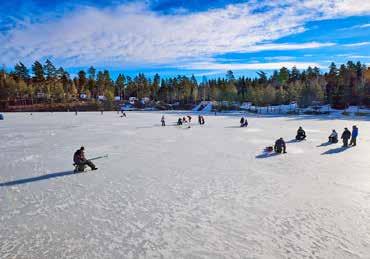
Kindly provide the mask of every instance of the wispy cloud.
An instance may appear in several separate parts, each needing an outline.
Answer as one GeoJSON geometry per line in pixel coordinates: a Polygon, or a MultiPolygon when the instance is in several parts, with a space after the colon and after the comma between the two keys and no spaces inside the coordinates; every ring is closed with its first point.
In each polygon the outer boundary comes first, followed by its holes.
{"type": "Polygon", "coordinates": [[[236,71],[241,70],[272,70],[279,69],[282,67],[290,68],[295,67],[299,69],[307,69],[308,66],[321,68],[323,66],[314,62],[282,62],[260,63],[236,63],[226,64],[222,63],[204,62],[195,63],[189,64],[182,66],[182,68],[196,70],[215,70],[219,71],[234,70],[236,71]]]}
{"type": "MultiPolygon", "coordinates": [[[[140,3],[117,5],[111,8],[100,9],[89,7],[73,8],[64,15],[53,19],[49,13],[47,18],[34,21],[23,20],[21,26],[16,26],[0,35],[0,62],[9,64],[21,60],[28,63],[36,59],[51,58],[60,64],[66,66],[105,65],[125,67],[146,64],[165,64],[176,65],[180,63],[193,64],[197,60],[205,60],[215,55],[234,52],[258,52],[272,50],[289,50],[312,49],[334,46],[332,42],[282,43],[272,43],[277,39],[294,34],[305,31],[305,25],[308,21],[361,14],[370,12],[370,3],[356,4],[354,0],[317,0],[297,1],[293,0],[273,1],[262,1],[252,0],[247,3],[229,5],[225,8],[195,13],[184,12],[167,15],[160,14],[150,10],[148,5],[140,3]]],[[[266,70],[269,66],[279,65],[282,63],[265,63],[266,70]]]]}
{"type": "Polygon", "coordinates": [[[297,57],[289,56],[273,56],[269,57],[264,57],[265,60],[275,60],[282,61],[293,60],[297,57]]]}
{"type": "Polygon", "coordinates": [[[345,30],[358,29],[370,28],[370,24],[369,23],[367,24],[362,24],[356,25],[349,27],[347,27],[339,29],[341,31],[345,30]]]}
{"type": "Polygon", "coordinates": [[[360,43],[345,44],[342,46],[349,47],[358,47],[370,45],[370,42],[358,42],[360,43]]]}
{"type": "Polygon", "coordinates": [[[297,44],[293,43],[275,44],[269,44],[257,45],[249,47],[243,50],[246,52],[257,52],[269,50],[292,50],[313,49],[334,46],[337,44],[333,43],[325,43],[313,42],[309,42],[307,43],[303,43],[297,44]]]}

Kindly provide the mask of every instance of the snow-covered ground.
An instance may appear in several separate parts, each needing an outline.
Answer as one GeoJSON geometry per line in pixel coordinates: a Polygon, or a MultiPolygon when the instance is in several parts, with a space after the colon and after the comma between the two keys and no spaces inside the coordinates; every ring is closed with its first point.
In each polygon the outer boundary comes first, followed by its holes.
{"type": "Polygon", "coordinates": [[[168,126],[160,127],[161,113],[127,113],[128,118],[121,118],[115,113],[97,113],[63,113],[5,114],[5,120],[0,122],[1,145],[0,150],[0,258],[370,258],[370,121],[352,121],[348,118],[328,120],[322,117],[250,117],[248,128],[239,128],[239,117],[231,115],[205,116],[206,124],[202,126],[196,125],[197,117],[190,129],[173,126],[179,115],[172,113],[165,114],[168,126]],[[350,127],[355,123],[361,131],[357,147],[344,150],[339,145],[322,145],[333,127],[341,133],[344,127],[350,127]],[[87,157],[109,154],[108,158],[95,161],[100,170],[73,175],[72,154],[81,145],[85,145],[87,157]],[[272,144],[276,138],[283,137],[288,141],[294,138],[298,126],[304,126],[309,140],[299,143],[287,143],[288,154],[268,157],[260,156],[264,147],[272,144]]]}

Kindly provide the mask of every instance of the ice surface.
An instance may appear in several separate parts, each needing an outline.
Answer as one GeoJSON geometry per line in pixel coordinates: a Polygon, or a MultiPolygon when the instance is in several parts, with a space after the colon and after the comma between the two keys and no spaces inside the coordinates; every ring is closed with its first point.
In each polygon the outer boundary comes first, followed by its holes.
{"type": "Polygon", "coordinates": [[[248,117],[249,128],[239,128],[239,116],[205,116],[206,124],[201,126],[194,123],[190,129],[173,125],[182,114],[171,113],[165,114],[167,127],[160,127],[161,113],[127,113],[128,118],[120,118],[117,113],[91,113],[59,113],[7,114],[0,124],[1,145],[0,150],[0,258],[370,258],[370,121],[360,121],[306,117],[248,117]],[[85,145],[87,157],[109,154],[108,158],[95,161],[100,170],[73,175],[72,154],[81,145],[85,145]],[[339,132],[355,123],[360,129],[357,148],[341,149],[340,144],[326,145],[327,137],[334,128],[339,132]],[[286,155],[263,156],[261,151],[282,136],[289,142],[286,155]],[[292,141],[299,125],[307,130],[308,140],[299,143],[292,141]]]}

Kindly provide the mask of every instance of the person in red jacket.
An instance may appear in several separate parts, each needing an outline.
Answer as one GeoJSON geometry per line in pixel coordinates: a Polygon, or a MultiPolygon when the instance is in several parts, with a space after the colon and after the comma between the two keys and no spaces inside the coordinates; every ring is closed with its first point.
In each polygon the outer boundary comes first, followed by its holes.
{"type": "Polygon", "coordinates": [[[85,165],[89,166],[92,170],[96,170],[98,169],[91,161],[86,159],[85,156],[84,151],[84,147],[82,146],[81,148],[77,150],[74,154],[73,160],[74,162],[77,166],[79,171],[83,171],[84,170],[80,170],[85,167],[85,165]]]}

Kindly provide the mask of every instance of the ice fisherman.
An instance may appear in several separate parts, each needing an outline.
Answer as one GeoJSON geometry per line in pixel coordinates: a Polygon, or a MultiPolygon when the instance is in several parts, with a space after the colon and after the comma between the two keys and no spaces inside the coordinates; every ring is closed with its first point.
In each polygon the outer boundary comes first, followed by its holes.
{"type": "Polygon", "coordinates": [[[248,122],[247,118],[242,117],[241,122],[243,121],[243,123],[241,123],[241,127],[248,127],[248,122]]]}
{"type": "Polygon", "coordinates": [[[343,147],[348,147],[348,141],[351,137],[351,132],[347,129],[349,128],[345,128],[343,133],[342,134],[341,139],[342,137],[343,143],[343,147]]]}
{"type": "Polygon", "coordinates": [[[305,139],[306,138],[306,134],[302,127],[298,127],[300,128],[297,130],[296,140],[299,140],[300,141],[305,139]]]}
{"type": "Polygon", "coordinates": [[[88,161],[85,157],[84,151],[85,149],[83,146],[75,152],[73,158],[74,163],[77,165],[79,171],[84,171],[80,169],[83,168],[84,168],[85,165],[89,166],[92,169],[90,170],[95,170],[99,169],[95,166],[95,164],[89,160],[88,161]]]}
{"type": "Polygon", "coordinates": [[[337,143],[338,141],[338,135],[336,131],[335,130],[334,128],[332,131],[332,132],[328,138],[329,139],[329,143],[337,143]]]}
{"type": "Polygon", "coordinates": [[[177,125],[179,126],[183,124],[182,121],[181,116],[179,119],[178,117],[177,125]]]}
{"type": "Polygon", "coordinates": [[[205,124],[205,120],[203,114],[201,117],[201,123],[199,124],[204,125],[205,124]]]}
{"type": "Polygon", "coordinates": [[[287,153],[286,150],[286,144],[282,137],[277,140],[276,141],[274,147],[274,151],[277,153],[287,153]]]}

